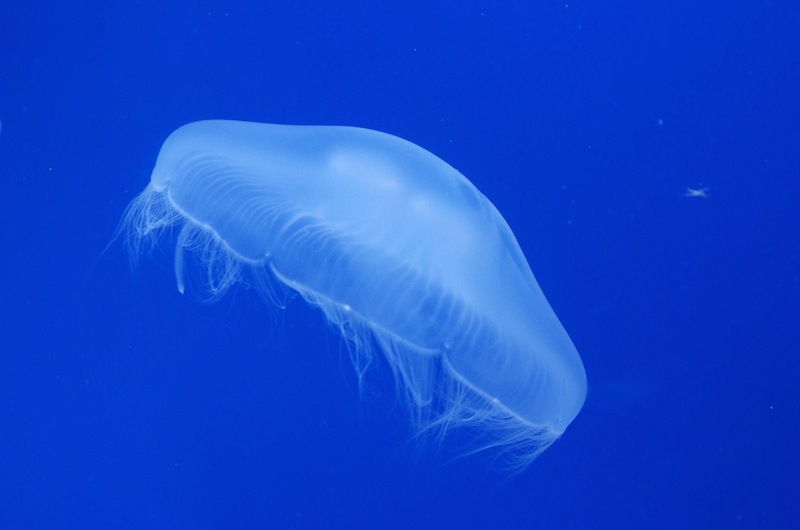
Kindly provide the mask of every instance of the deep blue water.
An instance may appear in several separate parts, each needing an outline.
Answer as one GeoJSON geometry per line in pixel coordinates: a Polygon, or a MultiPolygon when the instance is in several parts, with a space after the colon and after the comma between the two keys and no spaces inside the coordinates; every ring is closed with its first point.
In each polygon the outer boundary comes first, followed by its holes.
{"type": "Polygon", "coordinates": [[[0,295],[0,528],[795,528],[800,517],[800,207],[800,5],[790,1],[676,2],[409,2],[6,2],[0,9],[0,223],[3,280],[0,295]],[[386,371],[378,367],[361,395],[343,344],[318,313],[297,300],[281,311],[264,304],[253,290],[237,289],[212,306],[175,290],[170,242],[132,268],[121,241],[108,246],[125,206],[146,184],[162,140],[183,123],[212,117],[280,123],[357,125],[393,133],[425,147],[457,168],[490,198],[510,223],[544,291],[581,353],[589,379],[589,397],[582,412],[560,440],[521,474],[509,478],[475,457],[447,463],[447,452],[415,442],[386,371]],[[705,190],[705,197],[686,197],[686,189],[705,190]]]}

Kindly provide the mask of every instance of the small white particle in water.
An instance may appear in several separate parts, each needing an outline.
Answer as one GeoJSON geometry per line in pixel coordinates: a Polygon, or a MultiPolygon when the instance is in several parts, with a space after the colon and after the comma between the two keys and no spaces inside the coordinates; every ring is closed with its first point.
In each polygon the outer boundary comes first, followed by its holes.
{"type": "Polygon", "coordinates": [[[709,188],[700,186],[702,187],[696,188],[686,188],[684,195],[685,197],[700,198],[708,198],[708,194],[709,188]]]}

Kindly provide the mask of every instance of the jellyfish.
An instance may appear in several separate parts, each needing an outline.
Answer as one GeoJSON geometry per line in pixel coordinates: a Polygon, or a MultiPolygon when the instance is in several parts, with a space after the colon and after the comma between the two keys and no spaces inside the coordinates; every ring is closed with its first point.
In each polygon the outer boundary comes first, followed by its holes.
{"type": "Polygon", "coordinates": [[[469,453],[491,448],[513,467],[523,468],[562,435],[581,409],[588,388],[583,364],[574,346],[542,292],[511,229],[494,205],[462,174],[429,151],[391,134],[357,127],[281,125],[211,119],[184,125],[171,134],[162,146],[147,188],[129,205],[121,225],[128,233],[134,254],[165,231],[175,234],[175,270],[179,292],[186,290],[184,272],[189,255],[202,263],[207,272],[204,288],[215,298],[240,281],[269,292],[279,287],[288,288],[319,309],[347,343],[359,377],[366,372],[376,354],[385,356],[416,429],[443,438],[454,429],[468,429],[469,453]]]}

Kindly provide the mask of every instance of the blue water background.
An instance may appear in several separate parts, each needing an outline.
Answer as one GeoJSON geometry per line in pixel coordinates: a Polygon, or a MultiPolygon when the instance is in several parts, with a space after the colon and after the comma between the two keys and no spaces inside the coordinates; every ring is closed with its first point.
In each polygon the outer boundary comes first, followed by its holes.
{"type": "Polygon", "coordinates": [[[800,3],[787,1],[674,2],[414,1],[43,2],[5,2],[0,10],[0,267],[0,528],[525,528],[795,528],[800,517],[800,396],[800,3]],[[448,462],[448,451],[415,442],[384,366],[378,366],[361,393],[342,343],[320,314],[297,300],[282,311],[263,303],[253,290],[237,289],[213,306],[176,292],[169,241],[132,269],[122,243],[109,244],[126,204],[145,186],[161,143],[171,131],[190,120],[224,118],[278,123],[359,125],[396,134],[427,148],[461,171],[494,202],[513,229],[539,282],[582,355],[590,382],[586,406],[561,440],[516,478],[492,471],[480,457],[448,462]]]}

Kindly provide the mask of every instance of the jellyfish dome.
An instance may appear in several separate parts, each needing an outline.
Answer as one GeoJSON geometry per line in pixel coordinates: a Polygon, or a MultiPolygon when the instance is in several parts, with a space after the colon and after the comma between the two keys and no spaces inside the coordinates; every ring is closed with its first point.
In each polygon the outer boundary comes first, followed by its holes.
{"type": "Polygon", "coordinates": [[[179,291],[185,290],[184,267],[189,255],[201,259],[208,270],[207,288],[216,296],[233,284],[253,277],[287,287],[321,310],[348,343],[360,376],[375,354],[382,354],[393,372],[417,429],[444,435],[456,428],[469,428],[473,442],[468,452],[494,448],[514,466],[525,466],[558,438],[579,412],[586,396],[586,376],[579,354],[543,294],[507,222],[487,198],[457,170],[423,148],[393,135],[356,127],[279,125],[219,120],[193,122],[171,133],[161,148],[149,185],[130,205],[122,222],[135,249],[167,228],[178,228],[175,267],[179,291]]]}

